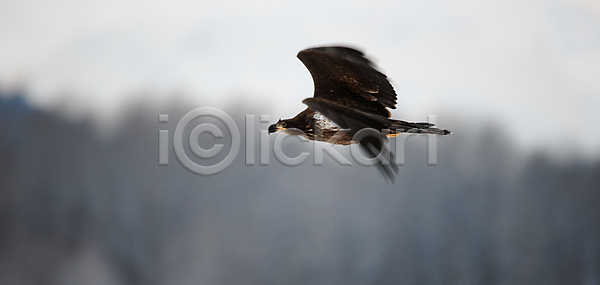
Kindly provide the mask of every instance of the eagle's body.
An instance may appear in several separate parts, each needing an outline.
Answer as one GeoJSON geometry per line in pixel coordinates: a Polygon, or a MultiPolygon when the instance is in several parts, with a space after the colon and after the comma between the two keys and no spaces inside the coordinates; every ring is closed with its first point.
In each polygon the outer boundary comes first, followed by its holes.
{"type": "MultiPolygon", "coordinates": [[[[395,91],[385,75],[375,69],[373,64],[365,58],[363,53],[354,49],[345,47],[321,47],[302,50],[297,56],[309,70],[314,80],[314,96],[302,101],[309,107],[293,118],[279,121],[269,127],[269,133],[280,132],[292,135],[299,135],[311,140],[322,141],[336,144],[347,145],[353,143],[360,143],[372,157],[376,157],[379,152],[384,150],[383,140],[390,136],[394,136],[400,133],[422,133],[446,135],[451,133],[447,130],[435,128],[429,123],[415,123],[398,120],[390,119],[391,115],[387,108],[395,109],[397,97],[395,91]],[[372,128],[379,132],[378,137],[368,136],[357,142],[351,140],[356,133],[365,128],[372,128]],[[346,132],[337,132],[341,129],[349,130],[346,132]]],[[[393,163],[380,161],[378,167],[386,179],[394,180],[397,168],[393,163]]]]}
{"type": "Polygon", "coordinates": [[[295,126],[290,128],[290,127],[283,128],[279,130],[282,133],[290,135],[298,135],[310,140],[326,142],[342,145],[348,145],[352,143],[352,137],[343,132],[339,133],[341,128],[334,122],[322,114],[309,108],[308,108],[290,120],[295,120],[295,126]],[[337,134],[339,137],[334,140],[330,139],[337,134]]]}

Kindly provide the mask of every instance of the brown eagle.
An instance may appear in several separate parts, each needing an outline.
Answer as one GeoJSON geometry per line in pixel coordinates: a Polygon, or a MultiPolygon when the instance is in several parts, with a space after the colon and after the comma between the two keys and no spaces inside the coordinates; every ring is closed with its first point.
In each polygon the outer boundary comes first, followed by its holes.
{"type": "MultiPolygon", "coordinates": [[[[309,107],[292,118],[280,120],[268,128],[269,133],[281,132],[286,134],[303,136],[307,139],[343,145],[348,145],[352,143],[359,143],[372,159],[378,157],[379,161],[376,165],[386,181],[394,181],[398,169],[393,161],[388,161],[378,156],[380,152],[390,152],[385,146],[384,140],[402,133],[414,133],[448,135],[450,131],[433,127],[432,123],[418,122],[413,122],[391,119],[391,115],[387,108],[395,109],[397,98],[395,91],[385,75],[377,70],[372,62],[366,58],[363,53],[353,48],[336,46],[305,49],[299,52],[297,56],[309,70],[314,82],[314,96],[301,101],[309,107]],[[376,130],[369,135],[364,137],[358,142],[353,140],[355,134],[366,127],[376,130]],[[335,137],[334,136],[341,129],[346,131],[335,137]]],[[[386,156],[393,160],[392,154],[386,156]]]]}

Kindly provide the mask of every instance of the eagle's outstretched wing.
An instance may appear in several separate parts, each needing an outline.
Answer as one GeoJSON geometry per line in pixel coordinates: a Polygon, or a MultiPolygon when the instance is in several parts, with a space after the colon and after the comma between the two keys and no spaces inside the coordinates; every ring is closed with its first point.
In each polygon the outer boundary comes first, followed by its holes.
{"type": "MultiPolygon", "coordinates": [[[[344,129],[349,129],[348,135],[352,137],[362,129],[370,128],[380,131],[391,126],[392,120],[388,119],[391,115],[387,108],[395,108],[397,97],[395,91],[385,75],[374,68],[372,62],[365,58],[362,52],[346,47],[319,47],[300,51],[297,56],[309,70],[314,82],[314,98],[309,98],[302,101],[310,108],[321,113],[344,129]]],[[[367,136],[360,141],[360,145],[365,149],[371,158],[379,158],[377,165],[379,171],[387,181],[394,181],[398,170],[391,153],[384,143],[387,138],[384,134],[379,133],[375,136],[367,136]],[[386,158],[377,155],[384,153],[386,158]]]]}
{"type": "Polygon", "coordinates": [[[322,98],[340,104],[349,108],[389,118],[390,114],[386,108],[395,109],[397,97],[395,91],[385,75],[374,68],[373,63],[364,57],[362,52],[346,47],[318,47],[304,50],[298,53],[297,57],[301,60],[311,73],[314,83],[314,98],[322,98]]]}

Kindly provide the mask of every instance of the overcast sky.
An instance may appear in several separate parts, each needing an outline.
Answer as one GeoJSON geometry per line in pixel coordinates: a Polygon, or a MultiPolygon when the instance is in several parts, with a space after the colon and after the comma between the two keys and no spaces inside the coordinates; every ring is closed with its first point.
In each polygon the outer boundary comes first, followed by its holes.
{"type": "Polygon", "coordinates": [[[162,104],[171,100],[174,93],[183,94],[193,103],[222,107],[238,100],[269,103],[272,118],[291,117],[304,108],[300,101],[312,95],[312,83],[309,73],[295,56],[300,49],[327,44],[347,44],[362,48],[391,79],[399,96],[399,109],[393,112],[394,117],[412,120],[425,120],[429,114],[448,114],[476,120],[493,119],[502,123],[521,146],[548,149],[558,153],[564,148],[596,156],[600,155],[600,3],[592,0],[474,1],[304,1],[296,3],[276,1],[92,1],[56,0],[52,1],[7,0],[0,2],[0,89],[24,88],[31,103],[44,108],[59,107],[72,114],[91,114],[100,119],[112,116],[138,100],[153,101],[162,104]]]}

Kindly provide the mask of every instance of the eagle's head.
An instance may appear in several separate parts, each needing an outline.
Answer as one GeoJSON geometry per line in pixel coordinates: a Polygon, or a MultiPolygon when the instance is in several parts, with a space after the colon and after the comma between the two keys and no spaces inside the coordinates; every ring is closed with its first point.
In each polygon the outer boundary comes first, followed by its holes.
{"type": "Polygon", "coordinates": [[[268,129],[269,134],[281,131],[286,129],[287,126],[287,122],[283,121],[280,118],[277,123],[270,125],[268,129]]]}

